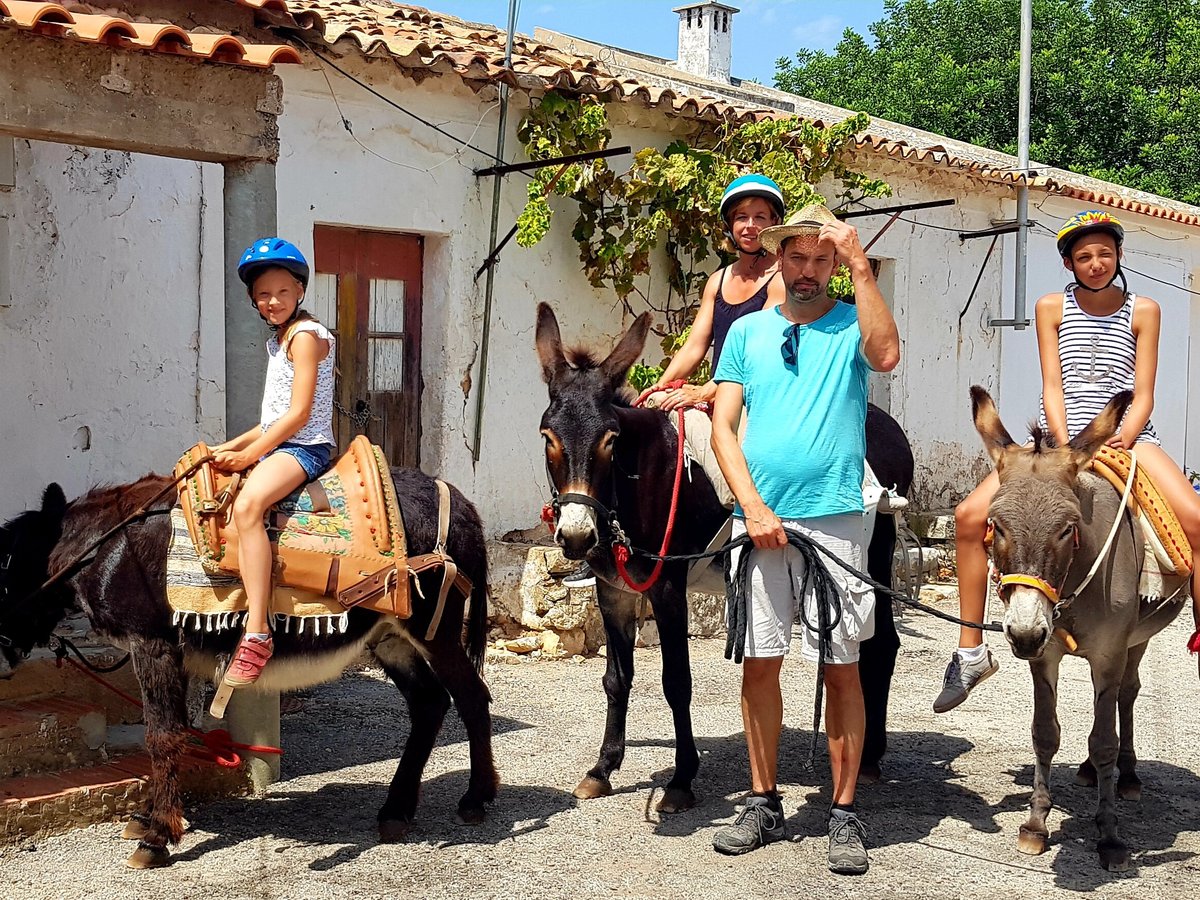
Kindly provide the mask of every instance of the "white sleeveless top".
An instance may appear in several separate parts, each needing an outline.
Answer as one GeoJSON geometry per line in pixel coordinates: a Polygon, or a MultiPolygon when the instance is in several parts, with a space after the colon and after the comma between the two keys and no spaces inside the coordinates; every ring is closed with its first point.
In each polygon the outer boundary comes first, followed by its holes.
{"type": "MultiPolygon", "coordinates": [[[[1058,346],[1069,437],[1074,438],[1102,411],[1109,400],[1120,390],[1134,390],[1136,340],[1132,327],[1136,296],[1130,292],[1121,308],[1107,316],[1094,316],[1084,311],[1076,301],[1073,285],[1064,290],[1062,318],[1058,331],[1058,346]]],[[[1160,443],[1152,425],[1148,421],[1137,441],[1156,444],[1160,443]]],[[[1047,427],[1043,405],[1039,420],[1043,428],[1047,427]]]]}
{"type": "MultiPolygon", "coordinates": [[[[314,320],[303,320],[292,327],[292,338],[303,331],[310,331],[329,343],[328,354],[319,362],[313,402],[308,421],[287,442],[305,445],[327,444],[336,447],[332,425],[334,386],[335,337],[326,327],[314,320]]],[[[277,336],[272,335],[267,343],[268,362],[260,417],[261,427],[264,432],[284,415],[290,407],[295,372],[294,365],[280,346],[277,336]]]]}

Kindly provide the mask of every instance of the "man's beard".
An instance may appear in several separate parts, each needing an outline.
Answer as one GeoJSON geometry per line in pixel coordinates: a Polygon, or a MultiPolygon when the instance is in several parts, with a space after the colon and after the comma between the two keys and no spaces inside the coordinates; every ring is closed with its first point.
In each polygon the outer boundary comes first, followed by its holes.
{"type": "Polygon", "coordinates": [[[790,301],[798,304],[805,305],[815,302],[825,296],[827,287],[816,283],[811,290],[796,290],[790,283],[786,287],[786,292],[787,296],[790,301]]]}

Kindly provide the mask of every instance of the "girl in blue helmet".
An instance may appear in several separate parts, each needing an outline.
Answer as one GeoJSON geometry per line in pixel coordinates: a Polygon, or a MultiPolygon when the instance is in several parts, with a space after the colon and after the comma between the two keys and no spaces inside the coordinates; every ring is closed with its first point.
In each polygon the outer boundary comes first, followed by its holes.
{"type": "MultiPolygon", "coordinates": [[[[1065,290],[1040,297],[1034,311],[1043,385],[1040,426],[1062,446],[1084,429],[1118,391],[1131,389],[1135,395],[1117,434],[1108,443],[1114,447],[1136,449],[1138,464],[1146,469],[1173,508],[1193,547],[1192,598],[1196,631],[1188,645],[1194,651],[1200,649],[1200,499],[1183,473],[1164,451],[1150,421],[1154,401],[1161,313],[1155,300],[1129,292],[1120,264],[1125,229],[1114,215],[1094,209],[1071,217],[1057,234],[1057,244],[1064,266],[1074,278],[1065,290]]],[[[962,618],[981,622],[986,602],[988,553],[984,544],[988,510],[1000,483],[994,471],[956,508],[956,556],[962,618]]],[[[998,669],[980,630],[963,627],[934,709],[944,713],[965,700],[971,689],[998,669]]]]}
{"type": "Polygon", "coordinates": [[[246,285],[253,306],[273,332],[267,343],[268,360],[260,424],[212,450],[218,468],[232,473],[253,467],[235,501],[231,511],[239,532],[239,562],[249,608],[245,634],[227,670],[224,681],[235,688],[255,682],[274,651],[268,623],[268,608],[271,588],[272,552],[263,517],[272,505],[325,472],[335,445],[332,424],[334,375],[334,336],[301,307],[310,272],[302,253],[288,241],[272,237],[256,241],[240,258],[237,274],[246,285]]]}
{"type": "MultiPolygon", "coordinates": [[[[780,304],[785,295],[775,254],[767,254],[758,237],[765,228],[782,223],[786,214],[782,191],[772,179],[758,174],[750,174],[734,179],[723,194],[719,210],[726,234],[737,253],[736,261],[710,275],[702,295],[701,304],[686,341],[673,358],[653,389],[662,390],[672,381],[685,380],[694,373],[712,345],[713,349],[712,370],[716,368],[725,338],[732,323],[741,316],[780,304]]],[[[717,385],[711,381],[704,385],[686,385],[670,391],[658,404],[664,410],[693,406],[701,402],[713,402],[717,385]]]]}

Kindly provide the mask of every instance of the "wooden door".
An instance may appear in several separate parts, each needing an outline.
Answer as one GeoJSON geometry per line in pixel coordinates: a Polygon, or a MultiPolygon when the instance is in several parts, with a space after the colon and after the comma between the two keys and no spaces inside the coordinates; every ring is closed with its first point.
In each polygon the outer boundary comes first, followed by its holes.
{"type": "Polygon", "coordinates": [[[314,232],[314,275],[310,290],[313,311],[333,323],[338,340],[335,427],[339,448],[344,449],[355,434],[364,433],[382,447],[392,465],[419,466],[420,447],[422,240],[421,236],[317,225],[314,232]]]}

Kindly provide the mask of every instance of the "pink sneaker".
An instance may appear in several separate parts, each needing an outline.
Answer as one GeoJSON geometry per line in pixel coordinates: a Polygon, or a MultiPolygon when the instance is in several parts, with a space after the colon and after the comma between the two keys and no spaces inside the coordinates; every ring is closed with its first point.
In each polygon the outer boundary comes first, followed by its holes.
{"type": "Polygon", "coordinates": [[[257,638],[243,637],[227,670],[223,679],[226,684],[238,687],[252,684],[259,678],[266,664],[273,654],[273,640],[269,637],[264,641],[257,638]]]}

